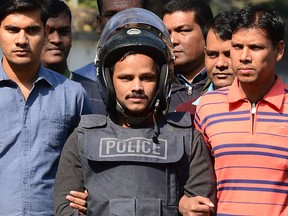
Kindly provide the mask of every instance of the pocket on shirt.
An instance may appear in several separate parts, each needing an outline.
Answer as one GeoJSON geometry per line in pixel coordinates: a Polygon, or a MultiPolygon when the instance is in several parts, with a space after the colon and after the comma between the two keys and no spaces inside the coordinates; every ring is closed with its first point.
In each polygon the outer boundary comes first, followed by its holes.
{"type": "Polygon", "coordinates": [[[72,124],[71,125],[72,119],[73,118],[69,115],[65,115],[61,116],[62,115],[48,114],[44,114],[46,115],[42,116],[42,120],[40,129],[42,138],[41,138],[46,147],[45,151],[50,151],[54,152],[57,151],[57,152],[62,150],[64,144],[68,137],[71,132],[72,124]]]}

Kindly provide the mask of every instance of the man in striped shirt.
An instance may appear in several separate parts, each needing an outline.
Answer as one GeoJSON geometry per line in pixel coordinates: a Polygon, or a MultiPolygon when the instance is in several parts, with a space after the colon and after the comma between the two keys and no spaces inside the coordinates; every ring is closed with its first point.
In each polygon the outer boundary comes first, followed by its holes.
{"type": "Polygon", "coordinates": [[[232,38],[231,59],[232,67],[236,74],[236,78],[231,86],[210,92],[203,96],[196,110],[195,119],[196,127],[201,131],[207,142],[215,159],[215,169],[217,180],[217,188],[218,204],[217,215],[288,215],[288,124],[288,88],[275,73],[276,64],[281,60],[284,52],[284,25],[282,20],[275,11],[259,5],[244,7],[239,13],[232,28],[233,32],[232,38]]]}

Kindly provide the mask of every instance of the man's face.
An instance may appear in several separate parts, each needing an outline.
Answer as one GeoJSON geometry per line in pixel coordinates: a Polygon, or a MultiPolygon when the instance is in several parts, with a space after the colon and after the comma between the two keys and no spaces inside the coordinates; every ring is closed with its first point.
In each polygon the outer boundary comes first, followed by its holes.
{"type": "Polygon", "coordinates": [[[64,12],[62,12],[56,17],[52,17],[47,20],[47,24],[50,28],[47,40],[41,54],[41,60],[45,66],[49,67],[49,65],[61,65],[66,66],[66,61],[69,54],[72,42],[71,23],[71,21],[68,15],[64,12]]]}
{"type": "Polygon", "coordinates": [[[28,66],[35,65],[38,67],[40,60],[40,53],[41,53],[45,38],[45,33],[44,26],[41,19],[40,11],[31,11],[8,14],[2,21],[0,27],[0,48],[2,49],[3,57],[3,67],[11,67],[15,66],[19,68],[19,66],[25,68],[28,66]]]}
{"type": "Polygon", "coordinates": [[[98,16],[97,19],[98,22],[96,31],[98,32],[96,33],[101,33],[102,30],[106,24],[111,18],[112,16],[121,11],[133,7],[142,8],[142,6],[140,2],[140,0],[112,0],[106,1],[108,0],[103,0],[103,4],[101,12],[101,16],[98,16]]]}
{"type": "Polygon", "coordinates": [[[235,76],[235,74],[232,69],[231,64],[230,54],[231,44],[231,40],[228,40],[224,41],[218,37],[218,35],[211,29],[210,29],[207,35],[206,41],[205,54],[205,64],[207,72],[208,77],[213,84],[214,84],[215,88],[218,88],[231,85],[234,80],[235,76]]]}
{"type": "Polygon", "coordinates": [[[127,114],[134,116],[136,115],[143,116],[147,115],[147,110],[150,104],[156,93],[158,80],[157,69],[156,65],[153,59],[148,56],[141,54],[131,54],[116,63],[114,67],[113,80],[117,101],[123,106],[127,108],[127,114]]]}
{"type": "Polygon", "coordinates": [[[284,41],[279,42],[275,47],[272,43],[268,37],[266,31],[258,28],[251,28],[247,29],[239,30],[232,35],[232,42],[231,55],[232,67],[242,85],[250,86],[253,88],[257,86],[266,86],[271,87],[275,81],[274,74],[275,67],[277,62],[281,60],[284,50],[284,41]]]}
{"type": "Polygon", "coordinates": [[[200,27],[196,22],[195,17],[195,12],[191,11],[186,12],[178,11],[171,14],[164,14],[163,21],[167,28],[170,34],[171,40],[174,46],[174,50],[173,51],[176,58],[175,67],[176,70],[183,71],[192,70],[199,67],[204,67],[204,46],[205,44],[203,34],[200,27]]]}

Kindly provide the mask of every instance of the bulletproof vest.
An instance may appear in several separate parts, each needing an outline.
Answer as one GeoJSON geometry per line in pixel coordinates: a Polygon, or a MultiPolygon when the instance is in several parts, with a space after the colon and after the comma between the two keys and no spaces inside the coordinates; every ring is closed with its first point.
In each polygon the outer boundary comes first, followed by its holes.
{"type": "Polygon", "coordinates": [[[83,116],[78,129],[79,153],[84,174],[84,184],[89,193],[88,200],[88,210],[87,215],[107,216],[111,215],[116,216],[166,216],[179,215],[177,208],[179,201],[183,194],[183,187],[188,177],[189,171],[189,163],[191,159],[192,131],[192,121],[189,113],[170,113],[165,117],[161,118],[157,123],[157,126],[159,134],[157,143],[153,143],[152,136],[155,129],[153,125],[149,128],[140,128],[134,129],[128,128],[124,128],[112,122],[110,119],[100,115],[89,115],[83,116]]]}

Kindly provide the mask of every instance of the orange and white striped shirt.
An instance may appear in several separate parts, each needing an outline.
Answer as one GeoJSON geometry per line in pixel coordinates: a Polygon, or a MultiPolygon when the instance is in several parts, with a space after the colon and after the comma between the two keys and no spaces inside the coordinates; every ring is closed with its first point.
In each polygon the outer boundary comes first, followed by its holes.
{"type": "Polygon", "coordinates": [[[195,125],[202,133],[208,144],[215,159],[215,169],[217,180],[217,190],[218,204],[217,215],[252,215],[271,216],[288,215],[288,85],[283,84],[278,76],[275,84],[265,96],[256,104],[252,104],[246,99],[244,94],[239,87],[239,83],[236,77],[231,87],[226,87],[208,93],[202,97],[196,110],[195,119],[195,125]]]}

